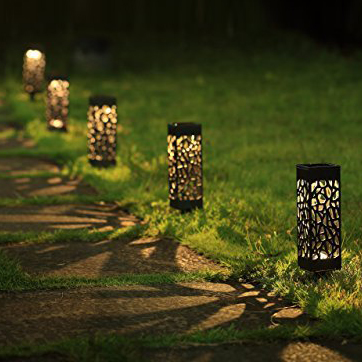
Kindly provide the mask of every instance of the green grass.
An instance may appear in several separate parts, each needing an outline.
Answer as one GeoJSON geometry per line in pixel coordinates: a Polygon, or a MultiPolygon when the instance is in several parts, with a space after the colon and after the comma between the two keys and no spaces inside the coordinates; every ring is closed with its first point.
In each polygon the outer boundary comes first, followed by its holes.
{"type": "Polygon", "coordinates": [[[134,337],[121,336],[112,334],[108,335],[102,335],[98,334],[93,337],[82,337],[64,340],[52,343],[38,345],[30,344],[13,347],[5,347],[0,353],[0,361],[5,360],[10,357],[25,357],[60,356],[64,358],[69,358],[70,361],[105,361],[109,362],[116,361],[143,361],[141,349],[146,349],[161,348],[186,345],[205,345],[217,343],[242,341],[245,342],[260,342],[261,339],[266,342],[270,342],[300,339],[305,339],[313,337],[320,337],[317,332],[312,333],[308,326],[299,326],[295,327],[285,326],[279,326],[272,329],[263,328],[254,330],[238,330],[232,325],[227,328],[218,328],[206,331],[201,331],[183,335],[177,335],[173,334],[169,335],[134,337]]]}
{"type": "Polygon", "coordinates": [[[287,47],[246,49],[239,48],[201,49],[162,51],[146,55],[138,51],[126,55],[129,59],[120,73],[99,76],[71,75],[71,115],[68,134],[51,133],[46,130],[43,100],[31,104],[22,90],[19,78],[8,76],[6,97],[14,118],[26,126],[26,134],[36,141],[37,147],[31,154],[46,156],[62,164],[69,175],[81,175],[105,197],[127,205],[147,222],[144,235],[162,235],[173,238],[231,267],[232,275],[258,281],[305,308],[307,312],[323,321],[325,334],[356,336],[362,333],[361,243],[362,157],[361,146],[362,124],[361,100],[362,96],[362,53],[348,58],[320,48],[302,39],[297,38],[287,47]],[[298,268],[296,260],[296,199],[295,164],[313,162],[332,162],[342,165],[343,269],[318,280],[298,268]],[[167,122],[200,122],[203,126],[205,208],[190,214],[182,214],[169,208],[167,198],[167,173],[166,142],[167,122]],[[94,93],[112,94],[118,98],[118,167],[105,170],[93,169],[86,160],[86,125],[87,97],[94,93]]]}

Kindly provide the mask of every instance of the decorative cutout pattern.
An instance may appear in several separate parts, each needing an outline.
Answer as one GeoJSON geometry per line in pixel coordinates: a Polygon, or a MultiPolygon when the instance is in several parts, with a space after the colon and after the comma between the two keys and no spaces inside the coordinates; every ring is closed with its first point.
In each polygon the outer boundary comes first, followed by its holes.
{"type": "Polygon", "coordinates": [[[91,163],[98,163],[104,165],[104,166],[115,163],[116,155],[116,147],[117,139],[116,135],[117,127],[117,120],[116,105],[109,106],[107,105],[100,106],[96,105],[94,106],[90,105],[88,112],[88,158],[91,163]]]}
{"type": "Polygon", "coordinates": [[[305,258],[309,258],[309,251],[308,246],[309,242],[310,218],[309,200],[310,194],[309,195],[310,184],[306,180],[300,179],[297,182],[297,218],[298,226],[298,256],[305,258]]]}
{"type": "Polygon", "coordinates": [[[298,219],[298,253],[299,257],[315,260],[333,259],[339,257],[341,249],[340,230],[340,217],[339,213],[340,207],[340,186],[338,180],[320,180],[310,183],[300,178],[297,182],[297,197],[298,219]]]}
{"type": "Polygon", "coordinates": [[[202,158],[201,135],[181,135],[183,136],[168,135],[168,148],[169,192],[169,198],[173,200],[187,201],[202,200],[202,158]]]}
{"type": "Polygon", "coordinates": [[[49,129],[62,130],[66,130],[66,124],[68,117],[69,95],[69,81],[62,79],[52,79],[48,85],[47,90],[47,105],[46,116],[49,129]]]}
{"type": "Polygon", "coordinates": [[[26,92],[32,95],[38,92],[41,92],[44,79],[45,61],[45,57],[44,53],[43,53],[38,50],[33,50],[31,49],[26,52],[24,56],[23,69],[23,78],[24,88],[26,92]]]}

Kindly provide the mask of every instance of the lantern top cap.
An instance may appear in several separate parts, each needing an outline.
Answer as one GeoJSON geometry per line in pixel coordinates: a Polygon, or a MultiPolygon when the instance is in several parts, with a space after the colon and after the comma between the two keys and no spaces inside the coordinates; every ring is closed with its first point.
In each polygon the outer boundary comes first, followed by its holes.
{"type": "Polygon", "coordinates": [[[115,106],[117,103],[116,98],[111,96],[105,96],[99,95],[97,96],[93,96],[89,98],[89,105],[92,106],[97,106],[101,107],[105,105],[110,106],[115,106]]]}
{"type": "Polygon", "coordinates": [[[40,42],[36,41],[30,41],[23,44],[26,49],[36,49],[43,52],[44,50],[44,43],[40,42]]]}
{"type": "Polygon", "coordinates": [[[174,123],[168,124],[168,132],[169,134],[178,136],[185,135],[201,135],[202,126],[200,124],[188,122],[182,122],[180,123],[174,123]]]}
{"type": "Polygon", "coordinates": [[[316,180],[327,179],[340,179],[340,166],[335,164],[327,163],[323,163],[317,164],[296,164],[297,172],[297,179],[305,179],[312,182],[316,180]]]}
{"type": "Polygon", "coordinates": [[[50,82],[54,80],[58,80],[69,81],[69,78],[67,77],[66,76],[53,74],[54,75],[51,75],[47,76],[48,83],[49,82],[50,82]]]}
{"type": "Polygon", "coordinates": [[[295,166],[299,169],[308,170],[327,169],[339,169],[340,167],[340,166],[335,164],[329,163],[316,163],[314,164],[298,164],[295,166]]]}
{"type": "Polygon", "coordinates": [[[38,44],[32,44],[28,46],[25,49],[25,53],[30,52],[28,51],[39,52],[43,54],[44,54],[45,51],[43,46],[38,44]]]}
{"type": "Polygon", "coordinates": [[[27,57],[34,58],[39,59],[37,58],[45,57],[45,50],[43,45],[38,43],[28,43],[25,48],[25,54],[27,57]]]}

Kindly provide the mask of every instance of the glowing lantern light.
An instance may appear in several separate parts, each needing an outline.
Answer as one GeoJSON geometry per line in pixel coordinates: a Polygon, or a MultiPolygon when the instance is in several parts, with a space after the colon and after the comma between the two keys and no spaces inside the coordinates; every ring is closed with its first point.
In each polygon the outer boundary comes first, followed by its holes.
{"type": "Polygon", "coordinates": [[[66,125],[68,117],[69,101],[69,82],[66,78],[62,77],[52,77],[49,81],[47,88],[47,102],[46,117],[49,130],[53,130],[66,131],[68,126],[66,125]]]}
{"type": "Polygon", "coordinates": [[[192,123],[176,123],[168,125],[168,162],[169,192],[170,206],[183,211],[190,211],[196,208],[202,208],[203,204],[203,189],[202,166],[202,144],[201,125],[192,123]]]}
{"type": "Polygon", "coordinates": [[[311,271],[320,272],[337,269],[341,269],[341,238],[340,171],[340,166],[332,164],[301,164],[297,166],[297,216],[298,238],[298,263],[301,268],[311,271]]]}
{"type": "Polygon", "coordinates": [[[88,157],[89,161],[93,166],[104,167],[112,166],[116,164],[117,127],[117,111],[116,100],[114,97],[102,96],[95,96],[89,98],[88,123],[88,157]]]}
{"type": "Polygon", "coordinates": [[[24,88],[26,92],[30,95],[30,99],[34,101],[35,94],[42,91],[42,85],[44,80],[45,62],[45,57],[44,53],[39,50],[34,49],[30,49],[26,51],[24,56],[23,69],[23,78],[24,88]]]}

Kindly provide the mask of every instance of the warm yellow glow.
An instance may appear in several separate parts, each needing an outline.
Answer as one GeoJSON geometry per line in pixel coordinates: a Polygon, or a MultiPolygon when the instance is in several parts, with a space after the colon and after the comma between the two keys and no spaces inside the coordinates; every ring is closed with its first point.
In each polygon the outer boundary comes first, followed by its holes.
{"type": "Polygon", "coordinates": [[[42,55],[42,53],[38,50],[33,50],[31,49],[27,51],[26,54],[27,57],[33,59],[40,59],[42,55]]]}
{"type": "Polygon", "coordinates": [[[116,149],[116,135],[117,125],[116,127],[117,119],[116,106],[103,105],[101,106],[90,106],[88,112],[88,151],[89,149],[88,158],[92,161],[115,161],[116,149]]]}
{"type": "Polygon", "coordinates": [[[55,119],[50,121],[50,125],[54,127],[55,128],[62,128],[63,126],[63,121],[58,119],[55,119]]]}
{"type": "Polygon", "coordinates": [[[50,82],[50,86],[55,88],[59,86],[59,84],[58,80],[53,80],[50,82]]]}

